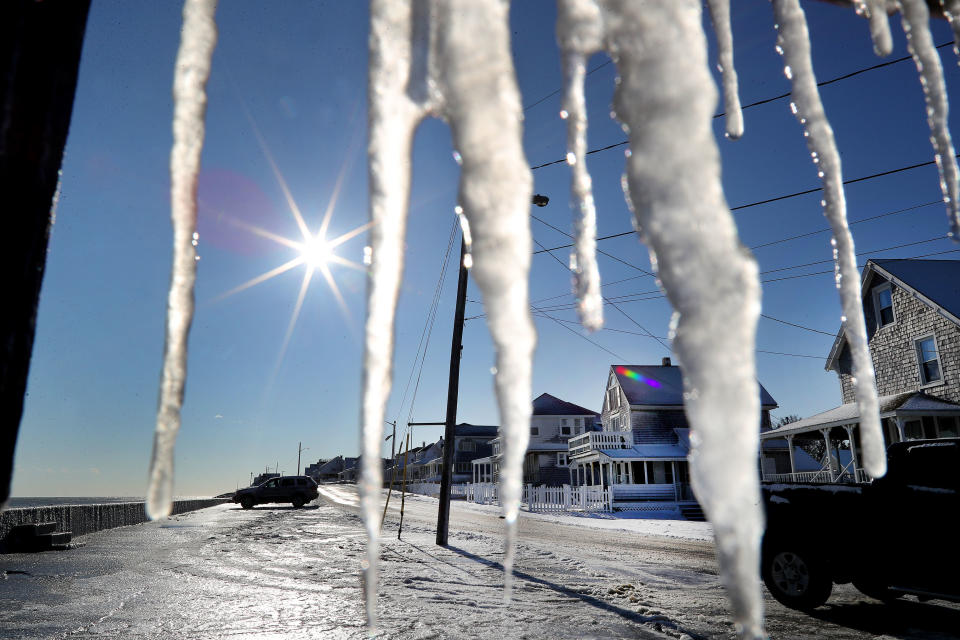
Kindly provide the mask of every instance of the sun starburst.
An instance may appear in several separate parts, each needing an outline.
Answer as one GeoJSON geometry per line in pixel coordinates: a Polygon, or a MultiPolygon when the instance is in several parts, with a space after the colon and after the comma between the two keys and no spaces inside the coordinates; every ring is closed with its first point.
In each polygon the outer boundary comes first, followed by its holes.
{"type": "MultiPolygon", "coordinates": [[[[230,224],[295,251],[297,255],[288,261],[253,278],[216,297],[213,302],[219,301],[301,266],[305,267],[294,308],[284,336],[271,379],[276,376],[284,357],[298,320],[309,287],[315,273],[320,272],[349,324],[353,321],[350,312],[331,270],[331,265],[338,265],[366,272],[365,266],[336,254],[335,250],[341,245],[366,231],[372,223],[366,223],[329,240],[326,236],[348,167],[348,160],[341,166],[330,200],[325,210],[318,231],[311,232],[257,125],[244,104],[244,109],[259,145],[283,193],[287,206],[297,225],[301,239],[291,239],[225,214],[221,218],[230,224]]],[[[347,159],[353,155],[352,148],[347,152],[347,159]]]]}

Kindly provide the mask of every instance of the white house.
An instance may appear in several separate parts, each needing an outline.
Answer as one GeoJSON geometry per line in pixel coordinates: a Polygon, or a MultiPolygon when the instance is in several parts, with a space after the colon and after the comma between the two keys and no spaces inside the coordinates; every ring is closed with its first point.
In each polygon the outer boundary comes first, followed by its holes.
{"type": "MultiPolygon", "coordinates": [[[[568,460],[568,441],[573,437],[593,429],[600,416],[594,411],[560,399],[544,392],[533,401],[529,441],[523,465],[523,480],[524,484],[559,486],[569,483],[568,460]]],[[[492,441],[493,449],[490,457],[473,460],[473,482],[495,482],[499,480],[501,462],[503,455],[502,440],[499,436],[492,441]]]]}
{"type": "MultiPolygon", "coordinates": [[[[690,488],[687,459],[690,431],[684,410],[681,368],[672,365],[669,358],[664,358],[661,366],[645,365],[612,365],[607,379],[601,417],[603,430],[586,432],[569,439],[569,472],[571,485],[598,485],[612,490],[615,508],[647,508],[658,502],[666,506],[680,506],[681,510],[695,518],[699,508],[690,488]]],[[[758,383],[762,411],[760,427],[770,428],[769,411],[777,406],[770,394],[758,383]]]]}

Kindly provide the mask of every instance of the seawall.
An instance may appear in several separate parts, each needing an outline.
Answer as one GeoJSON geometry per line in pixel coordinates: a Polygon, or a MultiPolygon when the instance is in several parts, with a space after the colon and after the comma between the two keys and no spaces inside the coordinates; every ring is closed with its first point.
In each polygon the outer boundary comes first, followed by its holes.
{"type": "MultiPolygon", "coordinates": [[[[106,529],[143,523],[147,521],[144,502],[126,502],[122,503],[84,505],[72,505],[9,509],[0,513],[0,551],[2,551],[4,539],[12,528],[19,525],[46,522],[57,522],[57,531],[71,531],[75,537],[106,529]]],[[[172,514],[179,514],[221,504],[230,500],[220,498],[202,499],[174,500],[172,514]]]]}

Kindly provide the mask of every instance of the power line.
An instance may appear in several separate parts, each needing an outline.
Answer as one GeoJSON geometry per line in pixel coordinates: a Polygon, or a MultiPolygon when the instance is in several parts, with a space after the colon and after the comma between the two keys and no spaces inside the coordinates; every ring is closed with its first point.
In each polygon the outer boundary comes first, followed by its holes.
{"type": "MultiPolygon", "coordinates": [[[[761,353],[794,357],[820,359],[824,359],[823,356],[803,354],[797,354],[757,349],[756,352],[761,353]]],[[[634,335],[651,338],[657,338],[668,339],[657,336],[649,335],[634,331],[605,327],[600,330],[634,335]]],[[[577,325],[582,327],[581,323],[577,321],[562,319],[547,315],[546,313],[540,312],[541,317],[546,317],[556,322],[568,325],[577,325]]],[[[610,351],[599,345],[597,345],[609,353],[610,351]]],[[[836,334],[827,334],[834,338],[836,334]]],[[[583,337],[581,333],[573,332],[583,337]]]]}
{"type": "MultiPolygon", "coordinates": [[[[817,82],[818,87],[829,85],[864,73],[911,60],[911,55],[899,58],[874,65],[827,80],[817,82]]],[[[788,92],[741,106],[741,111],[754,107],[790,97],[793,92],[788,92]]],[[[628,139],[620,142],[587,151],[586,156],[630,144],[628,139]]],[[[566,157],[531,167],[531,171],[550,166],[567,162],[566,157]]],[[[953,41],[936,45],[936,50],[952,45],[953,41]]],[[[721,117],[726,113],[718,113],[713,116],[714,120],[721,117]]],[[[558,89],[550,96],[560,93],[558,89]]],[[[819,189],[804,192],[809,193],[819,190],[819,189]]]]}
{"type": "MultiPolygon", "coordinates": [[[[524,113],[552,97],[561,93],[563,89],[562,88],[554,91],[544,96],[527,106],[523,108],[524,113]]],[[[611,64],[612,60],[608,59],[608,60],[589,70],[587,72],[584,76],[588,76],[601,69],[611,64]]]]}

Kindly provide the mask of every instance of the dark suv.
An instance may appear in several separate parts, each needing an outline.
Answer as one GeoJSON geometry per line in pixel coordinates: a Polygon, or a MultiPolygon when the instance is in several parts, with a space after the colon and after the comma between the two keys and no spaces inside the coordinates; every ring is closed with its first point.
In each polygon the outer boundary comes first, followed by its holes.
{"type": "Polygon", "coordinates": [[[316,482],[308,476],[283,476],[271,479],[257,486],[240,489],[234,494],[233,502],[238,503],[245,509],[251,509],[255,504],[276,503],[292,503],[294,508],[299,508],[318,497],[318,490],[316,482]]]}

